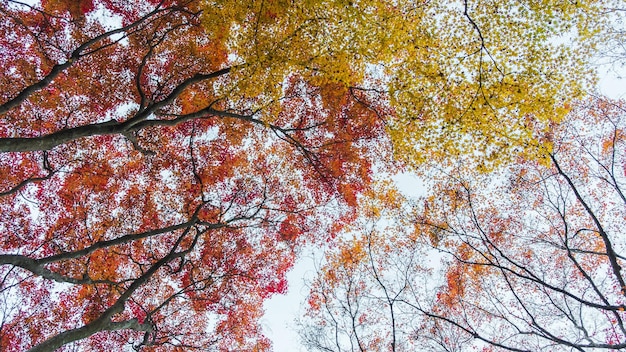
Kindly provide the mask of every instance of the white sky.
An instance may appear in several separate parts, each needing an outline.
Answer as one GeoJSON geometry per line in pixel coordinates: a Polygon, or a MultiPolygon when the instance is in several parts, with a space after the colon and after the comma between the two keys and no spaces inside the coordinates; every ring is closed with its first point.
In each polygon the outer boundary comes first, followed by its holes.
{"type": "Polygon", "coordinates": [[[303,304],[309,289],[305,286],[305,280],[314,278],[315,270],[314,259],[310,256],[303,256],[296,264],[287,276],[289,285],[288,293],[284,295],[275,295],[264,303],[266,313],[261,322],[266,336],[272,340],[273,346],[275,352],[299,352],[306,350],[300,346],[299,339],[294,321],[297,316],[304,312],[304,308],[303,304]]]}

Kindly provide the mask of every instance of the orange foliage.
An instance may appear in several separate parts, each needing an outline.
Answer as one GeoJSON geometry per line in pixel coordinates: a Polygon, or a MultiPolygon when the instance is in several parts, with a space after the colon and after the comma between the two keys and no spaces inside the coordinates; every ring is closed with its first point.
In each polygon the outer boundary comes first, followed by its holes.
{"type": "MultiPolygon", "coordinates": [[[[0,286],[0,292],[20,300],[0,302],[4,310],[14,312],[0,328],[1,350],[55,349],[63,331],[76,338],[74,347],[81,350],[118,350],[130,344],[151,351],[198,349],[266,351],[271,347],[260,326],[263,299],[286,292],[286,275],[302,245],[330,240],[356,215],[359,196],[371,186],[372,155],[387,155],[383,123],[377,115],[386,103],[381,94],[351,91],[345,86],[292,75],[278,82],[282,97],[263,97],[264,93],[242,94],[236,87],[247,86],[252,93],[259,81],[246,82],[224,26],[215,31],[201,23],[202,1],[45,0],[33,6],[11,2],[0,4],[6,20],[0,27],[0,69],[8,75],[0,77],[0,243],[1,273],[6,279],[0,286]],[[79,337],[74,328],[98,326],[93,335],[79,337]],[[112,21],[99,20],[103,10],[112,21]],[[12,339],[17,335],[34,337],[30,339],[12,339]]],[[[285,0],[271,0],[259,11],[259,21],[269,23],[282,17],[285,0]]]]}

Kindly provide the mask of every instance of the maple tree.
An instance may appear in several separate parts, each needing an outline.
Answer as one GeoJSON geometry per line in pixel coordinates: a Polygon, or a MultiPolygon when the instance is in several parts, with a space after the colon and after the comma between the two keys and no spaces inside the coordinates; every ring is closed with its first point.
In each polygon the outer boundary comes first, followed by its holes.
{"type": "Polygon", "coordinates": [[[361,215],[346,230],[348,235],[338,240],[338,244],[325,254],[324,261],[310,285],[306,314],[298,320],[302,344],[310,351],[393,351],[420,350],[411,337],[414,325],[419,320],[415,313],[406,310],[404,300],[419,280],[419,276],[428,270],[421,261],[427,247],[410,236],[411,224],[401,221],[407,218],[406,201],[390,183],[376,183],[376,191],[362,198],[361,215]]]}
{"type": "Polygon", "coordinates": [[[545,136],[553,146],[545,155],[547,161],[519,158],[516,163],[489,174],[477,174],[461,162],[455,167],[429,171],[435,184],[418,203],[396,215],[375,216],[369,219],[387,219],[388,225],[381,221],[334,250],[312,285],[308,311],[302,330],[310,350],[371,350],[368,344],[377,343],[375,350],[482,351],[595,350],[616,350],[626,347],[625,312],[624,242],[622,231],[624,225],[626,162],[624,133],[626,110],[623,102],[600,98],[591,98],[577,103],[566,120],[556,126],[545,136]],[[345,320],[356,322],[350,331],[342,324],[345,320]],[[352,253],[348,259],[342,253],[352,253]]]}
{"type": "Polygon", "coordinates": [[[583,4],[546,0],[527,6],[512,2],[421,2],[314,0],[295,2],[279,0],[240,1],[152,0],[131,2],[116,0],[1,0],[0,61],[0,171],[1,301],[0,348],[7,351],[68,349],[95,350],[130,348],[149,350],[205,349],[228,350],[268,350],[270,344],[258,326],[263,300],[286,289],[285,272],[292,264],[302,243],[328,241],[356,216],[360,195],[369,188],[374,168],[384,169],[392,146],[398,157],[415,163],[461,153],[484,160],[485,169],[511,156],[533,154],[541,142],[532,133],[564,117],[567,101],[577,96],[589,77],[583,61],[593,49],[593,35],[606,24],[599,14],[611,1],[583,4]],[[565,37],[578,39],[572,43],[562,43],[565,37]]]}
{"type": "Polygon", "coordinates": [[[100,350],[138,349],[147,350],[267,350],[271,346],[259,327],[263,299],[286,290],[285,272],[291,267],[301,243],[333,237],[333,222],[349,218],[356,195],[369,183],[371,169],[369,158],[387,153],[382,139],[384,102],[376,92],[337,88],[330,83],[314,85],[295,73],[282,78],[282,97],[272,106],[262,108],[257,97],[232,94],[228,41],[214,39],[201,22],[200,2],[46,1],[35,5],[5,0],[2,4],[2,87],[0,134],[0,207],[2,323],[0,327],[0,347],[3,351],[100,350]],[[103,11],[114,24],[102,21],[103,11]]]}

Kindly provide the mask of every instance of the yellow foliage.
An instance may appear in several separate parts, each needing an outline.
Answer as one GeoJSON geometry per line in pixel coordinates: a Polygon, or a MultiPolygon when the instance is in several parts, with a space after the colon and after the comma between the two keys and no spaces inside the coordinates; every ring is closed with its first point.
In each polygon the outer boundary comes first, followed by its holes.
{"type": "Polygon", "coordinates": [[[398,190],[393,182],[389,180],[378,180],[372,187],[366,191],[361,200],[359,208],[362,209],[364,215],[373,219],[381,218],[386,213],[393,212],[400,209],[406,200],[403,197],[398,190]]]}
{"type": "MultiPolygon", "coordinates": [[[[386,91],[395,112],[394,116],[387,116],[389,132],[398,157],[414,165],[430,160],[441,160],[462,155],[479,160],[475,168],[485,171],[518,155],[537,156],[550,149],[536,136],[551,123],[564,118],[569,101],[578,97],[593,79],[584,62],[593,51],[593,39],[605,23],[599,12],[613,0],[578,2],[543,0],[522,3],[515,1],[467,1],[315,0],[295,1],[275,0],[203,0],[203,24],[216,40],[225,40],[231,63],[238,68],[223,87],[223,92],[235,103],[241,99],[263,108],[280,99],[284,80],[295,73],[316,85],[367,86],[379,81],[377,89],[386,91]]],[[[271,121],[274,116],[263,116],[264,120],[271,121]]]]}

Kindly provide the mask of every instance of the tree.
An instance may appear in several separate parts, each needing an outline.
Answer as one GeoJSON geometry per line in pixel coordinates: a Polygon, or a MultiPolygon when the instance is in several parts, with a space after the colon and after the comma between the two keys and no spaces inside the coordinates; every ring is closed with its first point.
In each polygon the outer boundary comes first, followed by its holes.
{"type": "Polygon", "coordinates": [[[554,145],[552,150],[546,152],[547,167],[535,161],[521,160],[501,177],[494,176],[478,182],[469,181],[456,177],[447,184],[447,196],[429,203],[433,215],[420,217],[421,227],[439,230],[439,247],[454,257],[447,271],[454,274],[440,293],[435,316],[444,318],[458,327],[490,343],[514,350],[536,350],[556,345],[565,350],[623,349],[626,338],[622,322],[624,309],[623,242],[620,234],[624,219],[624,167],[623,140],[624,111],[623,102],[596,98],[583,101],[575,106],[569,119],[546,136],[554,145]],[[489,330],[478,322],[489,321],[489,330]],[[483,299],[486,292],[491,299],[483,299]]]}
{"type": "MultiPolygon", "coordinates": [[[[624,241],[621,233],[624,226],[626,161],[624,151],[624,103],[603,98],[592,98],[576,104],[567,120],[557,125],[545,137],[554,148],[545,152],[545,161],[519,158],[517,163],[491,174],[476,174],[460,163],[454,168],[432,173],[436,180],[430,194],[416,205],[413,217],[405,216],[402,222],[393,217],[399,229],[384,237],[395,246],[372,245],[352,266],[362,268],[358,272],[361,287],[369,287],[352,300],[361,302],[359,315],[398,317],[393,320],[362,321],[361,329],[378,331],[385,349],[398,350],[396,338],[402,335],[401,342],[422,350],[443,351],[497,350],[524,351],[616,350],[626,347],[624,292],[624,241]],[[428,255],[440,258],[441,265],[429,264],[428,255]],[[383,262],[378,267],[372,257],[383,262]],[[423,269],[432,267],[432,273],[423,269]]],[[[319,307],[339,304],[338,292],[343,292],[354,275],[329,278],[327,273],[346,266],[332,257],[320,273],[324,287],[314,284],[308,313],[317,319],[317,326],[344,318],[349,315],[347,310],[322,311],[319,307]]],[[[376,238],[371,232],[345,244],[354,254],[362,242],[376,238]]],[[[335,346],[325,350],[359,350],[335,346]]],[[[305,324],[304,333],[310,333],[312,324],[305,324]]],[[[318,335],[326,338],[333,335],[326,332],[318,335]]]]}
{"type": "Polygon", "coordinates": [[[363,197],[358,219],[345,230],[349,235],[339,239],[337,245],[325,253],[324,261],[310,287],[306,314],[300,318],[298,326],[303,345],[312,351],[397,351],[422,350],[411,338],[419,320],[415,313],[406,310],[405,299],[412,288],[428,270],[423,261],[426,247],[407,229],[412,229],[412,225],[401,221],[407,218],[406,201],[390,183],[376,183],[376,191],[363,197]]]}
{"type": "Polygon", "coordinates": [[[453,1],[448,3],[324,0],[293,2],[278,0],[240,1],[153,0],[137,2],[110,0],[46,0],[31,2],[1,0],[0,79],[0,214],[2,319],[0,341],[3,350],[52,350],[67,345],[86,350],[119,349],[121,345],[147,350],[203,349],[266,350],[269,345],[256,324],[263,298],[285,290],[285,274],[303,242],[321,242],[333,237],[354,214],[359,195],[368,188],[373,168],[383,169],[393,140],[395,152],[407,160],[439,159],[448,154],[488,155],[492,165],[510,152],[527,154],[538,145],[520,116],[544,126],[564,115],[566,101],[577,94],[588,74],[573,57],[586,57],[592,45],[586,39],[604,24],[595,16],[605,3],[573,4],[546,0],[531,8],[514,3],[453,1]],[[581,40],[569,49],[553,40],[567,34],[581,40]]]}
{"type": "Polygon", "coordinates": [[[330,83],[314,85],[294,73],[284,77],[282,97],[271,106],[257,105],[261,98],[236,96],[230,74],[236,65],[229,61],[227,38],[216,41],[202,24],[199,2],[145,2],[141,5],[114,1],[92,2],[46,1],[37,6],[7,0],[2,3],[3,93],[0,140],[1,274],[1,304],[0,347],[4,351],[49,351],[58,349],[115,350],[134,348],[144,350],[267,350],[270,345],[256,322],[262,313],[262,299],[286,291],[285,271],[291,266],[302,242],[323,241],[334,235],[332,225],[349,219],[354,198],[369,182],[372,158],[386,154],[383,136],[383,100],[374,92],[337,88],[330,83]],[[102,22],[103,13],[112,18],[113,24],[102,22]]]}

